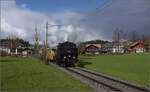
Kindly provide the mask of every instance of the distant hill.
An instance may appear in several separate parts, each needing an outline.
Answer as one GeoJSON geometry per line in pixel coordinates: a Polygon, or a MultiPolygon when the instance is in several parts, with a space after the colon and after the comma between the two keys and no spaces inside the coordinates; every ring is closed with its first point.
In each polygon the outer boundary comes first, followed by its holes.
{"type": "Polygon", "coordinates": [[[84,42],[86,44],[102,44],[109,43],[109,41],[97,40],[93,40],[84,42]]]}

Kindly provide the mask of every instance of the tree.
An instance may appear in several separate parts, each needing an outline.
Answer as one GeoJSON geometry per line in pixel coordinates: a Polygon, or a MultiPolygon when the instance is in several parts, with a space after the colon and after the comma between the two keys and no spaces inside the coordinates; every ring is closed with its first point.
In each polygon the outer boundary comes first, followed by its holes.
{"type": "Polygon", "coordinates": [[[27,47],[32,45],[29,43],[29,42],[17,37],[13,35],[9,35],[6,39],[0,39],[0,42],[3,47],[4,44],[5,47],[11,49],[9,50],[14,50],[19,46],[27,47]]]}
{"type": "Polygon", "coordinates": [[[84,52],[85,48],[85,43],[79,43],[78,48],[78,53],[81,54],[84,52]]]}
{"type": "Polygon", "coordinates": [[[113,33],[113,42],[118,44],[124,40],[126,35],[124,34],[123,30],[119,30],[117,27],[113,33]]]}
{"type": "Polygon", "coordinates": [[[39,46],[39,35],[37,29],[37,24],[35,27],[34,40],[34,53],[37,54],[38,54],[39,46]]]}
{"type": "Polygon", "coordinates": [[[143,42],[147,52],[149,49],[149,41],[148,37],[143,34],[141,37],[141,41],[143,42]]]}
{"type": "Polygon", "coordinates": [[[132,31],[130,35],[130,40],[133,42],[135,42],[139,40],[139,37],[137,32],[136,31],[132,31]]]}
{"type": "Polygon", "coordinates": [[[113,38],[112,36],[113,40],[114,46],[116,46],[118,50],[117,53],[120,53],[120,49],[121,51],[120,47],[122,44],[122,43],[126,36],[123,31],[123,30],[120,29],[119,31],[119,28],[116,28],[113,33],[113,38]]]}
{"type": "Polygon", "coordinates": [[[30,41],[26,41],[20,38],[16,38],[16,42],[21,43],[23,46],[28,47],[32,45],[28,42],[30,41]]]}
{"type": "Polygon", "coordinates": [[[15,35],[11,34],[7,37],[7,39],[8,43],[7,41],[8,45],[7,44],[8,47],[11,51],[16,49],[17,47],[17,43],[16,39],[17,37],[15,35]]]}
{"type": "Polygon", "coordinates": [[[148,37],[143,34],[141,37],[141,39],[144,43],[148,43],[149,42],[148,37]]]}

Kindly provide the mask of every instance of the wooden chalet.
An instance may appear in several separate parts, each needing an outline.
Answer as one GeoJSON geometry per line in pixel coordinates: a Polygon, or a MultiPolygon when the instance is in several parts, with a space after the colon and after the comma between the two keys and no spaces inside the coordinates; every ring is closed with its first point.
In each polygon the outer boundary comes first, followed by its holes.
{"type": "Polygon", "coordinates": [[[144,43],[140,41],[141,42],[136,42],[132,44],[131,44],[129,49],[130,53],[141,53],[145,52],[145,48],[144,43]]]}
{"type": "Polygon", "coordinates": [[[101,47],[102,48],[101,44],[86,44],[84,52],[84,54],[99,54],[100,52],[101,47]]]}

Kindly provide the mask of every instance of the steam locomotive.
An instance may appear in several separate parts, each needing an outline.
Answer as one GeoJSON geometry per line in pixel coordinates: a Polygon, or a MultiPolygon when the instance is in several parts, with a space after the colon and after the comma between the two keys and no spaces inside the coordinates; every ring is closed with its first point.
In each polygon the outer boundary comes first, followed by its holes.
{"type": "Polygon", "coordinates": [[[64,67],[71,67],[75,65],[73,64],[77,61],[78,57],[78,48],[75,46],[77,45],[71,42],[63,42],[65,43],[60,43],[57,47],[56,51],[55,52],[52,50],[49,51],[49,56],[47,56],[51,59],[49,60],[57,63],[55,64],[57,64],[64,67]]]}

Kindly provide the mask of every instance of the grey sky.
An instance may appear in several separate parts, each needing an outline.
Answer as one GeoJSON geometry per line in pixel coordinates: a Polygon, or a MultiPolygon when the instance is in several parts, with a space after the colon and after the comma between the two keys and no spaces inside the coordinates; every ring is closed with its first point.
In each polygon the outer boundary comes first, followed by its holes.
{"type": "Polygon", "coordinates": [[[67,10],[65,11],[60,11],[53,14],[49,16],[46,14],[39,12],[35,11],[37,12],[31,10],[26,7],[19,6],[15,4],[15,1],[12,1],[12,3],[5,2],[4,6],[8,5],[7,6],[7,7],[2,8],[1,21],[1,30],[3,34],[3,36],[7,36],[7,35],[12,33],[22,38],[31,42],[33,41],[34,27],[35,23],[36,25],[37,23],[41,41],[45,41],[45,25],[46,21],[50,21],[48,22],[52,24],[57,24],[57,20],[61,20],[63,27],[60,29],[54,28],[50,28],[49,31],[51,35],[50,39],[50,43],[55,44],[56,44],[60,41],[73,40],[71,41],[76,40],[75,42],[82,41],[98,39],[108,40],[112,40],[112,33],[115,29],[117,27],[123,30],[124,30],[124,32],[128,34],[132,31],[136,31],[140,34],[150,34],[150,0],[111,0],[114,2],[111,2],[109,6],[102,9],[99,8],[92,11],[92,10],[88,12],[79,12],[67,10]]]}

